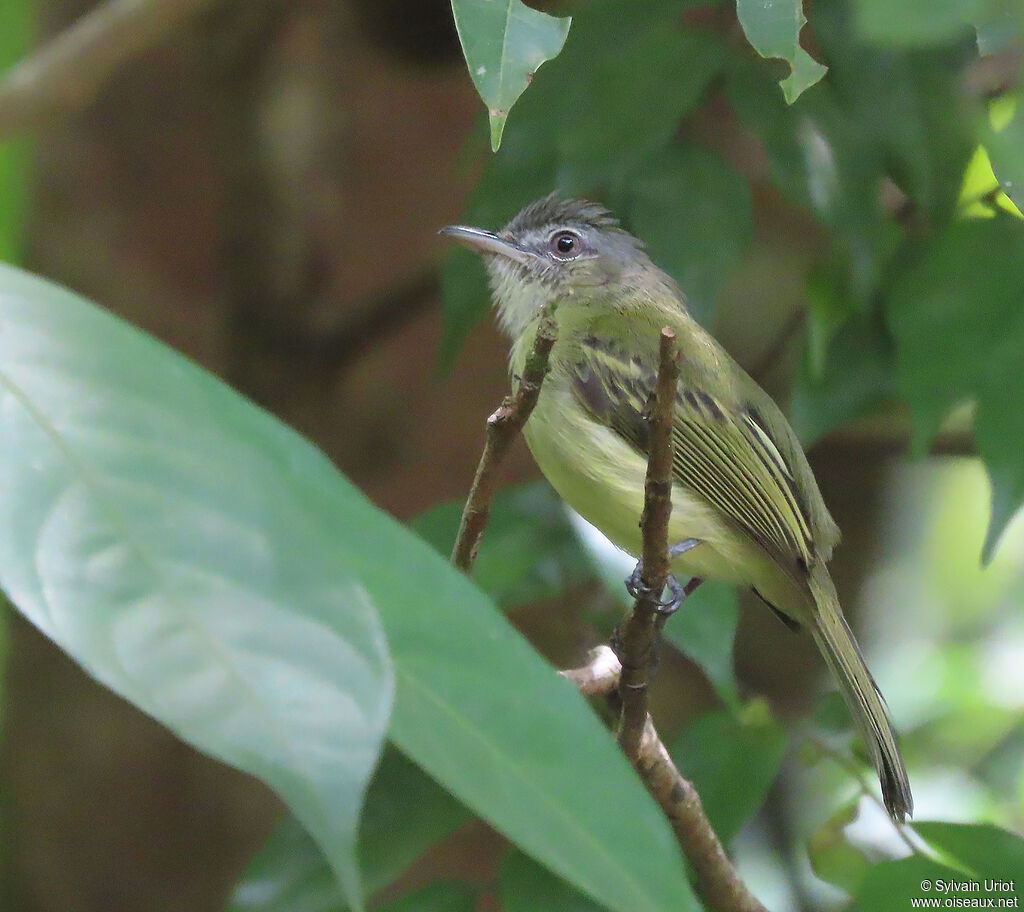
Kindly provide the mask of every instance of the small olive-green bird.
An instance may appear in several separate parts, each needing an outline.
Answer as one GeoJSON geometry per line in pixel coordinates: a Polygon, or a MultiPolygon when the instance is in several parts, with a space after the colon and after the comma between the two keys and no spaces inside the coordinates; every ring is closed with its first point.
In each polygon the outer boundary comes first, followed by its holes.
{"type": "Polygon", "coordinates": [[[452,225],[441,232],[483,254],[501,324],[513,340],[510,361],[512,377],[521,376],[544,305],[554,302],[558,334],[538,402],[523,432],[541,470],[563,499],[618,546],[635,557],[643,551],[639,523],[644,498],[648,429],[645,410],[655,387],[661,327],[667,326],[675,332],[680,356],[680,376],[675,409],[672,508],[669,529],[673,575],[749,586],[790,628],[807,627],[822,652],[865,739],[880,778],[883,799],[891,817],[900,822],[913,811],[909,782],[885,703],[846,622],[826,565],[841,534],[826,507],[799,441],[776,404],[688,313],[685,298],[674,281],[649,259],[640,243],[602,206],[579,200],[562,200],[553,195],[529,204],[499,232],[452,225]]]}

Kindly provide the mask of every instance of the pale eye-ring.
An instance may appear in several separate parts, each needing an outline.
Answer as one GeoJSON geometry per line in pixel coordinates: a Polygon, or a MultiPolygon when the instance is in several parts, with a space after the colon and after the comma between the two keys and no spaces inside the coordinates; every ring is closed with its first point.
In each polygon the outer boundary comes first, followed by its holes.
{"type": "Polygon", "coordinates": [[[562,259],[571,259],[579,255],[582,250],[582,240],[576,232],[568,230],[561,230],[554,233],[549,242],[550,251],[556,257],[562,259]]]}

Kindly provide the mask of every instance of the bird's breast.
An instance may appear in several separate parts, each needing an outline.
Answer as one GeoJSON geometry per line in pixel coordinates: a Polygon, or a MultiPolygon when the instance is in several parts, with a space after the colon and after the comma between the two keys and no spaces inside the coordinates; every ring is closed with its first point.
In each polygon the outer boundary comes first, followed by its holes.
{"type": "MultiPolygon", "coordinates": [[[[536,407],[524,429],[524,435],[534,457],[544,475],[567,504],[598,529],[618,547],[637,557],[642,549],[640,521],[644,500],[646,459],[612,429],[593,420],[576,399],[569,381],[554,373],[545,381],[536,407]]],[[[673,506],[669,530],[670,544],[694,537],[704,543],[673,562],[673,571],[680,577],[698,576],[751,586],[750,570],[763,559],[749,540],[722,521],[705,500],[676,484],[672,492],[673,506]]]]}

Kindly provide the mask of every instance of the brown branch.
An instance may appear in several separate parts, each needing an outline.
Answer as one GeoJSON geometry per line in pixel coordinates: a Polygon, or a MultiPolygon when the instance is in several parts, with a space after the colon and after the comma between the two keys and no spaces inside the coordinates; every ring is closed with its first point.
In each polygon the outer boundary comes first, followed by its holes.
{"type": "Polygon", "coordinates": [[[210,4],[213,0],[106,0],[36,51],[10,68],[0,81],[0,139],[37,126],[55,115],[80,109],[90,102],[112,75],[130,60],[149,48],[191,16],[210,4]]]}
{"type": "Polygon", "coordinates": [[[668,818],[683,852],[691,863],[696,874],[698,890],[708,906],[718,912],[767,912],[764,906],[748,889],[728,857],[704,810],[699,796],[693,784],[682,776],[672,760],[648,716],[643,733],[638,760],[635,765],[643,781],[668,818]]]}
{"type": "Polygon", "coordinates": [[[548,305],[539,323],[533,346],[527,358],[522,377],[514,395],[506,397],[499,408],[488,418],[486,441],[463,513],[450,561],[463,572],[470,573],[489,518],[490,509],[499,481],[498,468],[510,445],[522,428],[536,404],[544,378],[548,370],[548,360],[557,335],[557,326],[554,319],[554,305],[548,305]]]}
{"type": "Polygon", "coordinates": [[[643,538],[641,584],[633,609],[617,631],[617,654],[622,663],[619,693],[622,704],[618,740],[628,759],[636,765],[648,714],[648,681],[657,635],[656,623],[662,594],[669,575],[668,527],[671,510],[672,462],[673,458],[672,431],[679,372],[675,334],[666,326],[661,330],[659,369],[653,405],[649,413],[649,455],[645,487],[645,500],[641,523],[643,538]]]}
{"type": "MultiPolygon", "coordinates": [[[[634,765],[643,782],[668,819],[683,853],[690,862],[696,875],[698,890],[708,907],[716,912],[768,912],[749,890],[732,864],[712,827],[693,784],[682,776],[659,737],[651,719],[647,715],[634,765]]],[[[584,695],[605,695],[614,700],[621,668],[610,647],[600,647],[592,651],[586,665],[559,673],[575,683],[584,695]]]]}

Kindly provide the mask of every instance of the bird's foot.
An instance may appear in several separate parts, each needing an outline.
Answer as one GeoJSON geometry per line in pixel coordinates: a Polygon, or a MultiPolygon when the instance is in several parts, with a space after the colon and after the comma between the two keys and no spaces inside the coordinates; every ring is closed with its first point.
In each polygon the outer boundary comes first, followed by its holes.
{"type": "MultiPolygon", "coordinates": [[[[684,587],[672,573],[666,577],[666,584],[671,596],[664,601],[660,599],[661,592],[654,593],[642,580],[643,564],[641,559],[625,582],[627,591],[633,599],[642,597],[650,599],[655,602],[659,614],[666,618],[672,615],[679,607],[684,599],[701,581],[695,577],[684,587]]],[[[669,560],[675,559],[698,545],[701,540],[689,538],[668,547],[669,560]]]]}

